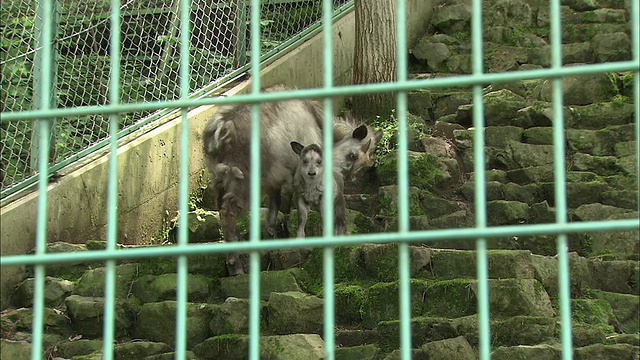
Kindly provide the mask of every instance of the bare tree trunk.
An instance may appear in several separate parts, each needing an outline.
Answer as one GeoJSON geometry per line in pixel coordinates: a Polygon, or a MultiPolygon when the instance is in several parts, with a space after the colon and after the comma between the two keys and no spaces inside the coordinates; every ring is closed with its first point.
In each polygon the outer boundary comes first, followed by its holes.
{"type": "MultiPolygon", "coordinates": [[[[396,0],[355,0],[355,29],[354,70],[353,84],[360,84],[396,81],[396,24],[395,20],[396,12],[396,0]]],[[[377,116],[388,116],[395,105],[395,99],[394,94],[387,93],[383,94],[372,94],[352,97],[353,114],[357,119],[365,120],[377,116]]]]}

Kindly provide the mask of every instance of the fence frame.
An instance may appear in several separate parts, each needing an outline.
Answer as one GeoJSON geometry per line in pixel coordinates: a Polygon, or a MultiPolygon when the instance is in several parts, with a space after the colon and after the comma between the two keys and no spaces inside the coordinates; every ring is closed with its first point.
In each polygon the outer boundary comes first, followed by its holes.
{"type": "MultiPolygon", "coordinates": [[[[636,140],[640,147],[640,76],[638,0],[633,0],[631,8],[632,60],[612,63],[563,68],[561,60],[560,0],[550,0],[551,23],[552,67],[548,69],[484,75],[482,64],[482,13],[481,0],[472,0],[472,42],[473,74],[443,79],[407,80],[406,21],[405,1],[397,0],[398,68],[398,82],[389,83],[333,87],[331,67],[331,0],[323,0],[324,62],[325,77],[322,88],[278,93],[260,93],[260,70],[261,66],[259,36],[251,36],[250,74],[253,80],[250,94],[229,97],[189,98],[189,1],[180,1],[181,36],[180,41],[180,100],[130,104],[120,104],[118,99],[120,44],[118,32],[113,32],[110,43],[111,69],[110,104],[104,107],[92,106],[68,109],[55,109],[50,97],[42,95],[38,109],[3,115],[5,121],[36,119],[40,135],[38,147],[40,159],[49,157],[51,120],[59,116],[101,113],[110,115],[111,125],[108,197],[108,225],[107,246],[105,250],[80,253],[46,254],[47,181],[49,170],[47,162],[39,161],[36,248],[35,255],[0,256],[0,266],[35,265],[32,359],[39,359],[42,353],[45,265],[78,261],[106,261],[103,357],[108,360],[113,358],[115,290],[115,264],[117,260],[163,256],[178,257],[178,278],[176,326],[176,359],[183,359],[186,351],[186,300],[188,255],[241,251],[250,253],[250,359],[257,360],[260,354],[260,277],[260,251],[309,247],[324,247],[325,328],[325,358],[334,360],[334,353],[333,247],[364,243],[387,243],[391,234],[399,244],[400,312],[401,358],[411,359],[411,346],[409,270],[410,266],[409,243],[416,242],[446,240],[451,238],[475,240],[477,252],[478,303],[480,326],[480,359],[489,359],[491,350],[489,327],[488,278],[486,240],[505,235],[557,235],[559,274],[562,355],[563,360],[572,359],[572,350],[567,245],[567,234],[577,232],[624,230],[638,230],[639,219],[568,223],[566,217],[566,199],[564,159],[564,131],[562,105],[562,76],[610,71],[635,71],[634,92],[636,140]],[[215,244],[188,244],[187,221],[188,182],[188,107],[210,104],[252,103],[251,194],[259,194],[259,103],[263,101],[301,98],[324,97],[324,125],[332,122],[331,97],[386,91],[397,91],[399,132],[398,141],[399,227],[398,232],[347,236],[333,236],[333,209],[330,199],[326,197],[323,205],[325,211],[323,236],[316,238],[260,241],[259,196],[251,197],[250,242],[215,244]],[[484,129],[482,84],[533,78],[553,78],[554,119],[553,124],[556,222],[551,224],[487,227],[484,167],[484,131],[474,131],[475,203],[476,228],[428,231],[409,231],[408,221],[407,90],[468,85],[473,87],[474,127],[484,129]],[[116,250],[117,220],[117,180],[118,113],[136,110],[157,110],[163,108],[180,109],[182,119],[179,203],[180,209],[178,243],[174,246],[116,250]]],[[[51,0],[42,2],[42,59],[53,59],[54,6],[51,0]]],[[[42,61],[41,94],[50,94],[52,86],[52,61],[42,61]]],[[[259,35],[260,0],[252,0],[250,14],[251,34],[259,35]]],[[[112,0],[111,26],[117,29],[120,24],[119,0],[112,0]]],[[[324,140],[325,156],[330,160],[332,156],[330,126],[325,126],[324,140]]],[[[325,191],[331,192],[332,181],[325,181],[325,191]]],[[[331,171],[325,171],[325,180],[329,179],[331,171]]]]}

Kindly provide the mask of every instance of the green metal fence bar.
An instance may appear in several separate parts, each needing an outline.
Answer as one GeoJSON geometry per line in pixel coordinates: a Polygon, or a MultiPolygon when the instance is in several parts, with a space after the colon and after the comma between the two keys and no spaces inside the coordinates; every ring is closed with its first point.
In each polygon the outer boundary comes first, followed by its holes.
{"type": "MultiPolygon", "coordinates": [[[[324,170],[323,177],[324,186],[323,209],[323,237],[330,240],[334,235],[334,217],[333,196],[328,195],[333,193],[333,124],[333,98],[327,97],[323,99],[324,108],[323,121],[323,163],[329,167],[324,170]]],[[[330,360],[335,359],[335,336],[334,332],[335,316],[335,298],[334,294],[335,282],[334,273],[335,263],[333,246],[326,246],[323,251],[323,296],[324,300],[323,307],[323,332],[325,359],[330,360]]],[[[333,70],[332,13],[333,4],[331,0],[323,0],[322,6],[323,12],[322,22],[323,40],[323,88],[329,91],[333,89],[333,70]]]]}
{"type": "Polygon", "coordinates": [[[129,104],[97,106],[85,106],[73,108],[58,108],[45,111],[35,110],[2,113],[0,122],[23,120],[31,120],[51,117],[80,116],[92,114],[105,114],[156,110],[165,108],[194,107],[209,105],[236,104],[278,100],[319,98],[329,96],[337,97],[360,94],[404,91],[418,88],[425,89],[460,87],[467,87],[479,84],[512,82],[516,81],[577,75],[588,75],[606,72],[637,71],[640,65],[638,59],[633,60],[598,64],[578,65],[559,69],[553,74],[547,69],[526,70],[500,73],[486,73],[481,76],[471,75],[464,75],[444,78],[412,80],[402,83],[397,82],[379,83],[363,85],[349,85],[337,87],[327,90],[322,88],[306,89],[299,89],[294,92],[277,93],[253,94],[242,94],[231,97],[209,97],[197,99],[143,102],[129,104]]]}
{"type": "MultiPolygon", "coordinates": [[[[250,224],[249,245],[256,245],[260,243],[261,232],[260,227],[260,202],[261,198],[260,185],[261,174],[260,153],[260,103],[253,103],[251,115],[250,178],[250,224]]],[[[256,250],[249,247],[251,251],[249,255],[250,259],[250,298],[249,321],[249,360],[256,360],[260,359],[260,253],[256,250]]],[[[260,96],[260,7],[260,0],[251,0],[250,11],[250,27],[251,41],[250,45],[251,81],[251,95],[260,96]]]]}
{"type": "MultiPolygon", "coordinates": [[[[46,159],[38,162],[39,179],[38,190],[38,202],[35,252],[36,256],[46,257],[47,225],[47,173],[50,143],[51,122],[42,117],[37,123],[39,134],[39,159],[46,159]]],[[[46,270],[44,264],[36,264],[35,269],[32,332],[32,340],[31,359],[36,360],[40,358],[43,350],[44,312],[44,291],[46,270]]],[[[53,0],[38,5],[42,7],[42,32],[39,36],[42,47],[42,78],[40,84],[40,94],[50,94],[52,86],[52,63],[46,59],[51,59],[53,43],[53,26],[54,11],[53,0]]],[[[39,109],[46,112],[51,106],[51,96],[41,96],[39,109]]]]}
{"type": "MultiPolygon", "coordinates": [[[[556,224],[563,227],[567,222],[567,217],[566,181],[565,168],[563,98],[562,77],[552,78],[553,120],[554,182],[555,212],[556,224]]],[[[563,360],[571,360],[573,355],[572,344],[570,282],[567,242],[567,234],[559,234],[557,238],[558,274],[558,285],[561,331],[562,356],[563,360]]],[[[560,0],[552,0],[550,4],[551,24],[550,34],[551,50],[551,73],[562,67],[562,55],[561,50],[562,40],[560,10],[560,0]]]]}
{"type": "MultiPolygon", "coordinates": [[[[179,205],[178,247],[188,247],[188,223],[189,175],[189,133],[190,123],[188,117],[188,108],[181,108],[179,180],[179,192],[178,197],[179,205]]],[[[175,348],[175,360],[185,359],[187,348],[186,337],[187,331],[188,259],[185,255],[177,257],[176,321],[175,334],[176,341],[175,348]]],[[[179,50],[180,60],[180,99],[188,99],[190,87],[190,39],[191,35],[190,26],[190,0],[181,0],[179,5],[180,19],[180,46],[179,50]]]]}
{"type": "MultiPolygon", "coordinates": [[[[117,136],[119,125],[119,114],[111,114],[109,124],[109,136],[110,150],[108,166],[107,201],[107,238],[106,249],[115,250],[117,241],[118,197],[118,165],[117,153],[118,149],[117,136]]],[[[112,30],[110,34],[110,70],[109,93],[109,103],[117,106],[120,102],[120,82],[121,76],[120,67],[121,53],[120,48],[121,44],[120,27],[121,21],[120,2],[116,0],[111,1],[110,25],[112,30]]],[[[108,360],[113,358],[115,311],[115,297],[116,263],[114,259],[108,259],[106,263],[104,299],[103,348],[103,357],[108,360]]]]}
{"type": "MultiPolygon", "coordinates": [[[[397,178],[398,184],[398,234],[401,239],[410,232],[409,212],[408,150],[407,94],[404,90],[396,93],[396,100],[398,128],[397,163],[398,174],[397,178]]],[[[399,303],[400,325],[400,350],[402,359],[411,359],[411,319],[410,254],[409,243],[401,242],[398,246],[399,303]]],[[[408,61],[406,21],[406,1],[398,0],[396,4],[396,72],[397,82],[402,83],[407,81],[408,75],[408,61]]]]}
{"type": "MultiPolygon", "coordinates": [[[[552,58],[551,69],[498,74],[483,74],[481,0],[473,0],[472,31],[473,75],[453,78],[407,81],[406,56],[405,3],[401,0],[397,2],[398,65],[397,82],[393,83],[332,87],[331,0],[323,0],[324,62],[323,88],[284,93],[260,93],[259,0],[251,0],[251,59],[252,93],[231,98],[189,99],[189,1],[180,1],[180,100],[140,104],[119,104],[120,71],[120,24],[119,1],[112,0],[110,52],[111,63],[110,104],[104,107],[87,107],[76,109],[52,109],[52,99],[43,95],[38,110],[7,114],[5,121],[19,120],[28,113],[38,122],[40,159],[48,159],[52,119],[66,114],[101,113],[110,115],[110,146],[107,224],[107,246],[105,250],[80,253],[46,254],[47,176],[49,170],[46,160],[38,164],[38,205],[35,255],[0,256],[0,266],[35,265],[34,303],[31,359],[39,359],[42,355],[45,265],[82,261],[102,261],[106,263],[103,349],[104,359],[113,359],[116,261],[149,257],[178,257],[178,279],[176,321],[176,360],[186,357],[187,256],[235,251],[250,252],[250,304],[249,355],[252,360],[260,359],[260,251],[309,247],[324,247],[323,259],[325,303],[324,318],[325,358],[333,359],[335,355],[334,326],[335,322],[333,246],[368,243],[385,243],[398,238],[401,359],[411,358],[411,318],[409,252],[409,243],[457,239],[476,239],[477,254],[478,310],[480,333],[480,359],[490,359],[490,328],[486,239],[508,235],[557,235],[562,353],[563,359],[572,359],[572,344],[567,233],[620,230],[637,230],[640,224],[638,219],[573,223],[567,223],[562,77],[607,71],[634,70],[635,129],[637,152],[640,147],[640,58],[638,48],[638,0],[631,1],[632,61],[562,68],[560,4],[557,0],[550,1],[552,58]],[[260,241],[260,121],[259,102],[279,99],[325,97],[323,142],[328,160],[333,157],[331,132],[332,96],[348,95],[396,90],[399,129],[398,136],[398,232],[341,236],[333,236],[333,205],[328,196],[324,201],[325,215],[323,236],[298,240],[260,241]],[[554,183],[556,218],[552,224],[487,227],[484,164],[484,130],[482,84],[530,78],[552,78],[553,94],[554,183]],[[409,232],[406,90],[436,87],[473,86],[474,112],[474,159],[476,228],[409,232]],[[187,225],[189,124],[186,107],[207,104],[223,104],[227,103],[252,103],[250,241],[246,243],[202,244],[188,245],[187,225]],[[116,250],[117,222],[117,146],[119,113],[141,106],[152,108],[161,104],[181,109],[179,204],[180,212],[178,242],[176,246],[138,249],[116,250]]],[[[53,37],[55,30],[53,1],[43,1],[41,38],[43,62],[40,90],[44,95],[51,89],[52,77],[53,37]]],[[[333,186],[331,171],[325,171],[325,192],[333,186]]]]}
{"type": "MultiPolygon", "coordinates": [[[[640,212],[640,64],[634,74],[634,89],[633,91],[634,97],[636,133],[636,173],[638,195],[638,211],[640,212]]],[[[640,63],[640,11],[639,0],[631,1],[630,21],[629,21],[631,28],[631,39],[632,61],[639,65],[640,63]]]]}
{"type": "MultiPolygon", "coordinates": [[[[213,243],[191,244],[187,247],[181,248],[174,246],[153,247],[111,251],[107,250],[102,250],[87,252],[53,253],[42,256],[36,254],[30,255],[17,255],[1,256],[0,261],[0,266],[12,266],[67,263],[89,261],[104,261],[108,259],[127,260],[149,257],[173,257],[183,255],[192,256],[213,253],[224,253],[236,251],[247,251],[252,250],[261,251],[295,249],[315,247],[354,245],[365,243],[379,244],[386,243],[397,237],[398,232],[385,232],[387,233],[356,234],[345,236],[336,236],[329,239],[321,237],[307,237],[304,242],[293,241],[288,239],[280,239],[256,243],[213,243]]],[[[518,225],[487,227],[486,229],[468,228],[411,231],[405,235],[401,242],[413,243],[418,242],[433,242],[460,239],[475,239],[479,237],[496,238],[507,236],[527,236],[567,234],[581,232],[589,233],[596,232],[627,231],[637,231],[640,226],[639,218],[619,220],[580,222],[572,222],[560,227],[555,224],[518,225]]]]}
{"type": "MultiPolygon", "coordinates": [[[[485,125],[483,95],[483,84],[473,84],[473,114],[474,136],[473,140],[474,154],[474,202],[476,229],[485,229],[487,225],[487,210],[485,180],[485,146],[484,131],[485,125]]],[[[490,359],[491,346],[489,296],[488,273],[488,260],[486,238],[480,236],[476,241],[477,281],[477,290],[479,338],[479,354],[481,359],[490,359]]],[[[481,78],[484,74],[483,67],[483,25],[482,0],[473,0],[472,5],[471,34],[472,48],[472,74],[481,78]]]]}

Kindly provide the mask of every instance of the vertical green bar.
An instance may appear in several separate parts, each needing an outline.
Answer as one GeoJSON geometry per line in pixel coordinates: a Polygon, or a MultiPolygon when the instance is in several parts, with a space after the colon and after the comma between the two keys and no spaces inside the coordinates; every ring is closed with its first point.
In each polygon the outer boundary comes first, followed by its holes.
{"type": "MultiPolygon", "coordinates": [[[[398,148],[397,152],[398,160],[398,228],[400,239],[409,232],[409,205],[408,190],[409,186],[408,175],[408,137],[407,114],[407,91],[401,91],[396,94],[398,129],[398,148]]],[[[411,305],[410,282],[410,248],[408,243],[402,241],[398,247],[399,294],[400,334],[401,359],[411,359],[411,305]]],[[[396,44],[397,56],[396,69],[398,82],[402,83],[407,81],[408,74],[406,20],[406,1],[398,0],[396,4],[396,44]]]]}
{"type": "MultiPolygon", "coordinates": [[[[484,134],[484,108],[481,85],[474,85],[473,90],[473,113],[474,135],[474,195],[476,228],[484,229],[487,225],[485,182],[485,158],[484,149],[485,145],[484,134]]],[[[478,297],[479,343],[479,354],[481,359],[490,359],[491,350],[488,272],[488,262],[486,242],[486,238],[477,238],[476,243],[477,277],[478,297]]],[[[483,77],[483,39],[482,4],[481,0],[474,0],[472,4],[471,34],[472,38],[472,63],[473,75],[477,77],[483,77]]]]}
{"type": "Polygon", "coordinates": [[[640,33],[640,16],[639,1],[635,0],[631,2],[630,22],[631,26],[631,39],[632,59],[636,66],[636,70],[634,74],[634,103],[636,142],[636,177],[638,189],[638,210],[640,213],[640,48],[640,33]]]}
{"type": "MultiPolygon", "coordinates": [[[[260,156],[260,103],[252,104],[251,113],[251,127],[250,186],[250,243],[256,243],[260,241],[260,181],[261,177],[260,156]]],[[[249,360],[258,360],[260,356],[260,257],[259,251],[250,251],[250,286],[249,335],[250,339],[249,348],[249,360]]],[[[256,95],[260,93],[260,0],[251,0],[250,15],[251,47],[251,79],[252,83],[251,90],[252,94],[256,95]]]]}
{"type": "MultiPolygon", "coordinates": [[[[108,165],[107,204],[107,250],[115,250],[117,239],[117,182],[118,178],[117,159],[119,120],[119,114],[111,114],[109,125],[109,137],[110,153],[108,165]]],[[[110,104],[117,105],[120,101],[120,26],[121,21],[120,14],[120,0],[111,0],[110,29],[110,66],[109,99],[110,104]]],[[[116,260],[107,260],[105,276],[103,337],[103,357],[107,360],[113,359],[115,296],[116,260]]]]}
{"type": "MultiPolygon", "coordinates": [[[[179,207],[178,247],[188,247],[188,234],[189,162],[189,130],[188,109],[182,107],[181,112],[180,145],[179,184],[179,207]]],[[[179,256],[177,260],[176,321],[175,335],[176,339],[175,360],[185,359],[187,348],[186,340],[187,326],[188,260],[187,256],[179,256]]],[[[179,5],[180,17],[180,99],[188,99],[190,87],[190,0],[181,0],[179,5]]]]}
{"type": "MultiPolygon", "coordinates": [[[[334,219],[333,196],[329,196],[333,191],[333,99],[328,97],[324,99],[323,138],[323,153],[324,163],[329,165],[324,171],[323,177],[324,187],[323,208],[324,206],[323,227],[323,236],[330,239],[334,234],[334,219]]],[[[335,285],[334,272],[334,247],[325,247],[323,254],[323,275],[324,297],[324,322],[323,335],[325,346],[325,359],[330,360],[335,359],[335,338],[334,334],[335,314],[335,304],[334,289],[335,285]]],[[[333,5],[331,0],[323,0],[323,88],[330,89],[333,85],[333,54],[332,31],[332,21],[333,5]]]]}
{"type": "MultiPolygon", "coordinates": [[[[565,164],[563,103],[562,78],[552,78],[553,104],[553,134],[554,156],[554,186],[556,221],[557,225],[567,224],[566,218],[567,208],[565,182],[565,164]]],[[[557,239],[559,295],[560,308],[561,330],[562,358],[566,360],[572,359],[572,340],[570,294],[570,286],[569,282],[570,276],[567,250],[567,234],[560,234],[557,239]]],[[[551,70],[562,69],[562,59],[561,48],[562,44],[561,33],[560,0],[552,0],[550,4],[551,20],[550,38],[551,42],[551,70]]]]}
{"type": "MultiPolygon", "coordinates": [[[[40,136],[39,141],[39,158],[45,160],[38,163],[38,201],[35,256],[44,256],[46,250],[47,226],[47,183],[48,163],[50,139],[51,122],[42,120],[37,123],[40,136]]],[[[42,33],[36,35],[41,39],[40,43],[42,47],[42,66],[40,88],[40,94],[50,94],[52,86],[52,61],[53,11],[53,0],[45,0],[43,5],[37,4],[42,7],[42,33]]],[[[32,332],[32,347],[31,360],[41,359],[43,347],[42,341],[44,318],[44,301],[45,265],[37,264],[35,268],[32,332]]],[[[51,98],[43,95],[40,99],[40,110],[45,111],[51,107],[51,98]]]]}

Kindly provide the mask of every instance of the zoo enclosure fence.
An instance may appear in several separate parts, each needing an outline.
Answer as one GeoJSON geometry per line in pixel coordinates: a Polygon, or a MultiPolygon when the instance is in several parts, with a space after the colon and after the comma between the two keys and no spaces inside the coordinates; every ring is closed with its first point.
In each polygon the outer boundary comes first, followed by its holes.
{"type": "MultiPolygon", "coordinates": [[[[634,88],[636,141],[640,140],[640,113],[639,108],[640,76],[638,0],[633,0],[631,7],[632,61],[568,67],[562,67],[560,1],[550,0],[551,26],[552,66],[548,69],[491,74],[484,74],[482,60],[482,9],[480,0],[472,1],[472,44],[473,74],[448,78],[408,81],[407,76],[407,58],[405,22],[406,6],[403,0],[397,1],[397,51],[398,69],[397,82],[333,87],[332,78],[331,30],[333,1],[322,1],[322,27],[324,35],[324,83],[322,88],[276,93],[261,93],[259,80],[261,41],[261,8],[258,0],[249,2],[250,50],[250,74],[253,80],[251,94],[228,97],[195,98],[190,91],[193,81],[190,62],[197,63],[192,47],[192,38],[189,18],[191,4],[187,1],[177,3],[179,38],[176,43],[180,58],[177,94],[152,102],[123,99],[121,79],[127,70],[121,67],[126,41],[120,38],[120,32],[111,32],[109,40],[109,55],[104,65],[109,67],[108,99],[102,103],[57,109],[52,97],[40,96],[35,110],[17,109],[3,114],[3,124],[29,123],[36,118],[34,127],[39,134],[37,148],[39,159],[49,159],[53,119],[71,116],[108,116],[110,156],[109,165],[107,246],[105,250],[80,253],[46,254],[47,179],[50,166],[45,160],[37,163],[39,196],[35,255],[1,256],[1,266],[35,265],[32,359],[39,359],[42,353],[45,266],[52,264],[81,261],[106,261],[103,355],[106,360],[113,357],[115,290],[115,265],[117,260],[162,256],[178,258],[178,278],[175,351],[178,359],[185,355],[187,265],[190,255],[238,251],[250,253],[250,359],[259,360],[260,314],[260,251],[304,247],[324,247],[323,261],[325,298],[324,326],[325,358],[334,359],[334,268],[333,247],[365,243],[385,243],[392,235],[399,244],[398,257],[401,353],[402,359],[411,359],[409,243],[456,239],[476,240],[480,358],[489,359],[491,350],[489,320],[487,239],[500,236],[557,234],[562,355],[563,359],[572,359],[572,351],[567,234],[577,232],[624,230],[638,230],[638,219],[568,223],[565,183],[564,138],[562,103],[562,76],[618,71],[635,71],[634,88]],[[259,194],[259,144],[259,102],[281,99],[325,97],[325,129],[330,129],[332,97],[387,91],[397,92],[398,144],[399,223],[397,232],[333,237],[333,208],[328,196],[323,204],[325,212],[323,236],[318,238],[260,241],[259,216],[250,216],[250,242],[215,244],[188,244],[187,224],[189,123],[186,112],[189,107],[212,104],[253,103],[251,192],[259,194]],[[475,208],[476,228],[429,231],[409,231],[407,138],[407,91],[413,89],[464,86],[473,86],[474,108],[474,128],[484,128],[482,84],[534,78],[552,78],[554,118],[553,124],[556,221],[552,224],[487,227],[484,164],[484,133],[474,131],[475,208]],[[117,141],[124,114],[143,111],[156,111],[163,108],[180,109],[182,117],[179,205],[180,209],[178,243],[174,246],[116,250],[117,198],[117,141]]],[[[42,62],[37,85],[39,94],[53,94],[55,14],[53,1],[44,1],[37,6],[42,15],[40,41],[42,62]]],[[[121,2],[112,0],[108,19],[111,28],[120,29],[124,19],[121,2]]],[[[252,196],[251,214],[259,214],[259,196],[252,196]]],[[[331,133],[327,130],[324,136],[325,149],[331,149],[331,133]]],[[[324,181],[330,194],[332,181],[324,181]]],[[[332,171],[326,171],[327,180],[332,171]]]]}

